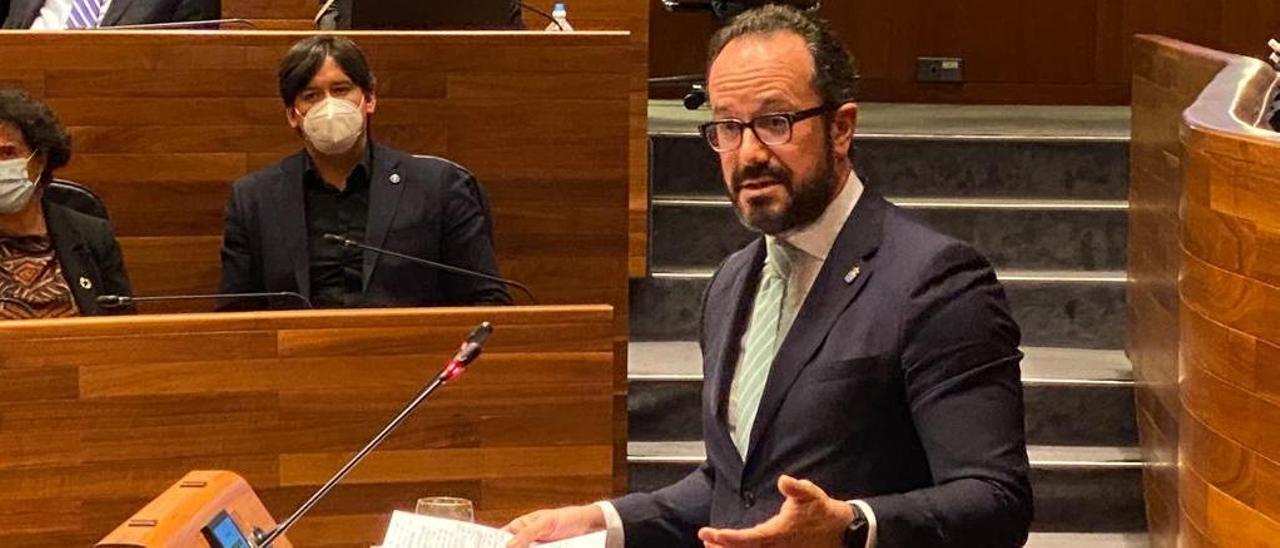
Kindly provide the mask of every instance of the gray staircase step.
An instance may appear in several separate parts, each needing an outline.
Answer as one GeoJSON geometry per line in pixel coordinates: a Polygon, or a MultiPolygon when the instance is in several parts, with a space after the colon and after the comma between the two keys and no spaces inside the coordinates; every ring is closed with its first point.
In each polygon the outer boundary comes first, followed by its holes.
{"type": "MultiPolygon", "coordinates": [[[[1025,347],[1022,367],[1028,443],[1039,445],[1079,446],[1137,445],[1134,410],[1132,369],[1122,351],[1025,347]]],[[[702,439],[700,410],[702,383],[701,356],[697,343],[674,341],[670,342],[632,342],[629,346],[629,392],[628,397],[629,441],[694,441],[702,439]]]]}
{"type": "MultiPolygon", "coordinates": [[[[1032,467],[1030,476],[1035,497],[1035,519],[1031,530],[1039,532],[1059,532],[1126,533],[1144,531],[1146,526],[1142,495],[1142,462],[1138,448],[1030,446],[1028,451],[1032,467]]],[[[703,443],[695,442],[628,442],[628,454],[630,489],[634,492],[655,490],[674,482],[691,472],[705,457],[703,443]]]]}
{"type": "MultiPolygon", "coordinates": [[[[999,269],[1104,271],[1124,269],[1126,261],[1127,205],[1125,201],[1062,201],[1021,199],[929,198],[890,198],[896,203],[939,231],[970,243],[999,269]]],[[[651,269],[656,272],[716,267],[726,256],[759,237],[739,222],[730,202],[725,198],[655,196],[651,203],[651,234],[650,249],[651,269]]]]}
{"type": "MultiPolygon", "coordinates": [[[[856,168],[863,180],[882,194],[900,196],[931,196],[1090,199],[1110,200],[1127,198],[1128,185],[1128,137],[1082,137],[1071,139],[1046,136],[948,136],[913,134],[860,134],[855,137],[853,156],[856,168]]],[[[721,196],[725,192],[716,156],[699,136],[686,134],[651,135],[651,186],[654,194],[721,196]]]]}
{"type": "MultiPolygon", "coordinates": [[[[997,105],[965,105],[861,103],[853,154],[855,165],[869,185],[885,194],[899,196],[1020,197],[1070,199],[1123,199],[1127,197],[1130,114],[1128,107],[997,105]]],[[[719,196],[723,193],[715,155],[698,137],[696,126],[711,119],[710,110],[687,111],[676,102],[657,100],[649,103],[649,127],[653,157],[651,182],[654,193],[719,196]]]]}
{"type": "MultiPolygon", "coordinates": [[[[947,104],[859,102],[857,138],[900,137],[966,138],[1096,140],[1112,140],[1127,141],[1130,134],[1130,109],[1126,106],[1008,105],[961,105],[947,104]]],[[[708,106],[693,112],[685,109],[679,100],[651,100],[648,105],[649,135],[695,135],[697,126],[712,118],[708,106]]]]}
{"type": "MultiPolygon", "coordinates": [[[[1022,365],[1023,383],[1046,385],[1131,386],[1133,382],[1132,367],[1123,351],[1025,346],[1021,348],[1025,356],[1022,365]]],[[[702,379],[700,347],[695,341],[671,341],[667,342],[630,342],[628,350],[628,377],[633,381],[678,381],[702,379]]]]}
{"type": "MultiPolygon", "coordinates": [[[[1123,349],[1126,331],[1125,308],[1125,276],[1124,272],[998,271],[1008,297],[1013,314],[1022,329],[1023,345],[1034,346],[1109,349],[1123,349]]],[[[631,281],[631,336],[633,340],[695,340],[698,332],[701,296],[711,276],[709,269],[674,272],[656,272],[649,278],[631,281]]]]}
{"type": "Polygon", "coordinates": [[[1038,532],[1030,535],[1025,548],[1147,548],[1151,546],[1148,535],[1144,533],[1052,533],[1038,532]]]}

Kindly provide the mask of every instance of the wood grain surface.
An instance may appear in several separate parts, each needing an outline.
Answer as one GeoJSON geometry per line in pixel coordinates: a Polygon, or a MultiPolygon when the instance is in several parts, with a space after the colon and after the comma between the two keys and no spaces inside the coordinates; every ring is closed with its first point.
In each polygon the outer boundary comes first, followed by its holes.
{"type": "Polygon", "coordinates": [[[1280,280],[1280,175],[1280,135],[1258,126],[1276,86],[1277,74],[1261,62],[1160,37],[1142,36],[1135,41],[1131,162],[1129,287],[1130,355],[1138,382],[1137,407],[1144,454],[1154,464],[1146,475],[1147,512],[1154,546],[1263,546],[1280,536],[1280,441],[1274,426],[1280,419],[1280,280]]]}
{"type": "MultiPolygon", "coordinates": [[[[1269,0],[973,0],[943,3],[932,0],[827,0],[821,10],[859,60],[862,100],[902,102],[1057,104],[1129,104],[1128,77],[1136,61],[1129,47],[1135,33],[1161,34],[1220,50],[1261,57],[1269,53],[1265,42],[1280,30],[1280,3],[1269,0]],[[965,84],[916,82],[917,57],[963,57],[965,84]]],[[[657,0],[649,2],[652,21],[650,72],[655,76],[702,72],[706,42],[716,26],[709,15],[701,13],[665,13],[657,0]]]]}
{"type": "Polygon", "coordinates": [[[613,493],[626,426],[616,415],[618,393],[625,394],[614,359],[613,310],[607,306],[548,306],[477,309],[383,310],[164,315],[0,323],[0,544],[7,546],[85,546],[97,541],[191,469],[228,469],[248,478],[276,519],[283,519],[390,419],[451,356],[462,336],[480,320],[492,321],[496,330],[478,363],[421,408],[288,536],[298,546],[366,546],[379,541],[392,509],[410,509],[418,496],[457,495],[474,500],[480,520],[494,525],[532,508],[595,500],[613,493]]]}

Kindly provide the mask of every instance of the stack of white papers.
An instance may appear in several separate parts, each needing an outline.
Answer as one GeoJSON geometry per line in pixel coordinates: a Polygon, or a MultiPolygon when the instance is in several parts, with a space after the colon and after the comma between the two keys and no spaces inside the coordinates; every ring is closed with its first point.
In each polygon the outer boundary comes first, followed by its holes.
{"type": "MultiPolygon", "coordinates": [[[[515,536],[499,529],[476,524],[421,515],[395,510],[382,544],[382,548],[505,548],[506,543],[515,536]]],[[[601,531],[560,541],[534,545],[549,548],[605,548],[606,533],[601,531]]]]}

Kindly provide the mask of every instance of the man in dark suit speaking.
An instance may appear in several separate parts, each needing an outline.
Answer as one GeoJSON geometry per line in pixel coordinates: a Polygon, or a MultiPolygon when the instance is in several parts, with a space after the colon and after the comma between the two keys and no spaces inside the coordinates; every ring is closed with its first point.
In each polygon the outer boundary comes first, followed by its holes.
{"type": "MultiPolygon", "coordinates": [[[[400,258],[347,247],[328,240],[325,234],[336,234],[350,240],[494,276],[498,274],[487,201],[474,177],[462,167],[441,158],[413,156],[377,143],[370,138],[369,121],[377,106],[373,75],[362,52],[350,39],[322,34],[297,42],[286,55],[279,69],[279,86],[287,121],[303,140],[304,150],[235,182],[228,202],[222,254],[221,293],[296,292],[309,297],[316,307],[366,307],[507,304],[511,301],[504,284],[443,271],[400,258]]],[[[262,307],[262,300],[223,300],[220,309],[262,307]]],[[[269,304],[297,306],[297,302],[281,301],[269,304]]]]}
{"type": "Polygon", "coordinates": [[[221,0],[0,0],[0,13],[6,14],[3,25],[5,29],[58,30],[145,24],[212,20],[219,19],[221,14],[221,0]]]}
{"type": "Polygon", "coordinates": [[[848,159],[858,112],[853,100],[854,68],[848,52],[820,20],[789,7],[771,6],[744,13],[719,32],[711,42],[708,84],[714,120],[703,126],[704,136],[719,155],[728,191],[742,222],[764,235],[723,262],[704,295],[701,346],[704,366],[703,423],[707,460],[686,478],[657,492],[632,494],[612,501],[531,513],[507,525],[517,536],[513,547],[607,528],[611,545],[745,547],[749,546],[1008,547],[1024,543],[1032,513],[1019,369],[1019,330],[1009,314],[1003,291],[987,261],[967,245],[930,229],[861,184],[848,159]]]}

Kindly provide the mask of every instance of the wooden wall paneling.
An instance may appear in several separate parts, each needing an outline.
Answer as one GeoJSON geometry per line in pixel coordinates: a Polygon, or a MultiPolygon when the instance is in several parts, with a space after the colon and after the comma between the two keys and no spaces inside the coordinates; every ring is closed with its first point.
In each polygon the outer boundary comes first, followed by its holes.
{"type": "Polygon", "coordinates": [[[319,2],[312,0],[222,0],[222,6],[223,18],[240,18],[254,20],[262,19],[273,20],[284,20],[293,19],[310,21],[319,9],[319,2]]]}
{"type": "Polygon", "coordinates": [[[449,494],[474,499],[481,519],[494,525],[535,507],[597,499],[614,492],[615,453],[626,453],[614,429],[626,427],[615,418],[614,312],[606,306],[469,309],[326,311],[124,317],[0,324],[0,379],[16,387],[46,384],[20,397],[0,399],[0,540],[6,546],[87,545],[97,540],[191,469],[231,469],[247,477],[277,519],[282,519],[369,438],[446,360],[459,337],[481,318],[492,321],[497,328],[481,360],[404,425],[290,536],[296,544],[312,546],[366,546],[379,540],[391,509],[407,509],[418,496],[449,494]]]}
{"type": "MultiPolygon", "coordinates": [[[[645,0],[649,13],[649,34],[651,38],[648,45],[649,77],[663,77],[697,75],[704,75],[707,42],[719,24],[708,12],[666,12],[659,0],[645,0]]],[[[651,89],[650,93],[653,98],[672,99],[682,98],[688,91],[688,86],[664,86],[651,89]]]]}
{"type": "MultiPolygon", "coordinates": [[[[1118,0],[1024,2],[1017,0],[974,0],[956,4],[915,0],[870,0],[857,2],[825,2],[822,11],[862,63],[862,99],[870,101],[1057,104],[1129,104],[1129,80],[1133,59],[1128,49],[1135,33],[1161,34],[1221,50],[1262,57],[1267,53],[1266,42],[1280,27],[1280,6],[1266,0],[1118,0]],[[966,83],[960,85],[915,82],[915,59],[921,56],[964,56],[966,83]]],[[[655,7],[652,18],[651,65],[655,76],[666,74],[669,67],[697,68],[711,25],[698,26],[684,16],[660,15],[655,7]]]]}
{"type": "Polygon", "coordinates": [[[1238,0],[1221,3],[1222,11],[1219,21],[1218,34],[1223,38],[1222,49],[1260,58],[1264,58],[1271,53],[1265,41],[1277,35],[1275,21],[1280,21],[1280,5],[1270,0],[1238,0]]]}
{"type": "MultiPolygon", "coordinates": [[[[591,30],[627,30],[630,34],[628,67],[629,103],[629,124],[627,162],[628,173],[627,268],[627,275],[632,278],[644,277],[648,274],[649,194],[648,137],[647,124],[650,26],[648,5],[638,0],[578,0],[568,3],[569,19],[576,31],[591,30]]],[[[626,404],[625,393],[615,398],[615,414],[622,426],[617,431],[617,443],[626,445],[626,404]]],[[[528,28],[534,30],[546,27],[540,18],[526,9],[523,13],[528,28]]],[[[614,476],[615,490],[620,493],[628,491],[625,473],[614,476]]],[[[549,12],[554,2],[549,0],[526,2],[549,12]]],[[[625,343],[615,347],[615,359],[626,361],[625,343]]],[[[625,469],[626,457],[623,452],[614,455],[616,467],[625,469]]],[[[616,386],[626,386],[626,370],[617,371],[616,386]]],[[[567,280],[582,275],[576,272],[566,272],[567,280]]],[[[575,157],[559,151],[558,156],[569,158],[575,157]]],[[[619,315],[626,315],[625,308],[619,307],[619,315]]]]}
{"type": "MultiPolygon", "coordinates": [[[[650,11],[646,2],[639,0],[578,0],[566,3],[569,11],[569,19],[575,30],[625,30],[631,33],[629,86],[630,92],[630,111],[628,166],[630,170],[629,223],[629,275],[634,278],[647,276],[648,238],[648,138],[647,128],[648,106],[649,21],[650,11]]],[[[523,14],[530,30],[545,28],[547,22],[526,9],[523,14]]],[[[536,0],[528,3],[549,12],[555,2],[548,0],[536,0]]]]}

